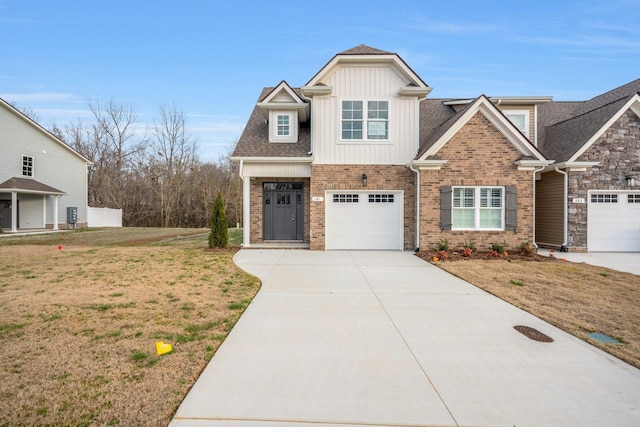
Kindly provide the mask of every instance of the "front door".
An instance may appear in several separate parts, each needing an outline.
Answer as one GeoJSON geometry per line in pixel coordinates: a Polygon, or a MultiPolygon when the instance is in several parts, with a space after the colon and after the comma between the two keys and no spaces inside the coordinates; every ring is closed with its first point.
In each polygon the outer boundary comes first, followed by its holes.
{"type": "Polygon", "coordinates": [[[303,188],[301,183],[265,183],[263,194],[263,224],[264,240],[283,240],[288,241],[303,240],[303,188]]]}
{"type": "Polygon", "coordinates": [[[0,200],[0,228],[7,229],[11,229],[11,201],[4,200],[0,200]]]}

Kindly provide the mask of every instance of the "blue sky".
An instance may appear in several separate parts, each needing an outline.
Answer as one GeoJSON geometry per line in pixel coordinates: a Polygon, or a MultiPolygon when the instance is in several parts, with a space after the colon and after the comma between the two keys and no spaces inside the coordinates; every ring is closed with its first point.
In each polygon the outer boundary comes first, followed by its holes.
{"type": "Polygon", "coordinates": [[[199,140],[202,161],[216,160],[240,135],[263,86],[274,86],[283,79],[293,86],[303,85],[337,53],[361,44],[398,53],[426,83],[434,88],[430,97],[521,96],[551,95],[557,100],[584,100],[640,77],[640,0],[507,2],[499,1],[468,1],[445,2],[395,0],[391,2],[329,1],[170,1],[114,0],[104,1],[0,0],[0,98],[35,111],[44,127],[92,120],[87,104],[90,99],[133,106],[142,122],[152,123],[161,104],[174,104],[185,113],[190,131],[199,140]]]}

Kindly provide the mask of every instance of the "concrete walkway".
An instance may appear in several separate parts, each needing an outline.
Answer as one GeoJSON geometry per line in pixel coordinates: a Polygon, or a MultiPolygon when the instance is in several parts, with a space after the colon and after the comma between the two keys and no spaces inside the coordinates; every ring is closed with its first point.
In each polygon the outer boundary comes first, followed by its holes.
{"type": "Polygon", "coordinates": [[[169,427],[232,426],[236,427],[367,426],[640,426],[640,371],[558,329],[450,275],[406,252],[327,252],[280,250],[242,250],[235,256],[239,266],[264,280],[262,289],[227,338],[179,408],[169,427]],[[530,326],[555,339],[551,344],[531,340],[512,328],[516,325],[530,326]]]}
{"type": "MultiPolygon", "coordinates": [[[[567,261],[577,263],[584,263],[608,268],[624,272],[629,272],[640,276],[640,253],[610,252],[591,252],[587,253],[569,252],[556,252],[552,253],[557,259],[565,258],[567,261]]],[[[546,249],[539,248],[538,253],[543,256],[548,256],[552,252],[546,249]]]]}

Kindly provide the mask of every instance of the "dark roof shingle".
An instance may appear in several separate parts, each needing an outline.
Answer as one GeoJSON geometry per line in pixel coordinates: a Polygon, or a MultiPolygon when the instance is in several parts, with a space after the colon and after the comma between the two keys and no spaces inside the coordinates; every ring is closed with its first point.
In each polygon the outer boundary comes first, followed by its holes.
{"type": "Polygon", "coordinates": [[[15,190],[20,190],[39,193],[54,194],[65,194],[64,192],[52,187],[32,179],[26,178],[13,177],[8,180],[0,184],[0,189],[15,190]]]}

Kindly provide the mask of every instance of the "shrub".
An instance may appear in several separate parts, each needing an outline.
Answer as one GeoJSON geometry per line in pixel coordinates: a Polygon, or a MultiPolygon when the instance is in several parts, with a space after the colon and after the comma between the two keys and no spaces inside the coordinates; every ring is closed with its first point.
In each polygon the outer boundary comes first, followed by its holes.
{"type": "Polygon", "coordinates": [[[436,257],[440,260],[444,260],[447,259],[448,255],[447,251],[443,250],[441,250],[436,253],[436,257]]]}
{"type": "Polygon", "coordinates": [[[506,242],[501,243],[503,244],[492,243],[490,247],[491,252],[497,252],[499,255],[504,253],[506,248],[506,242]]]}
{"type": "Polygon", "coordinates": [[[211,232],[208,239],[209,248],[218,247],[227,247],[228,241],[228,228],[223,201],[220,192],[218,194],[214,204],[211,222],[211,232]]]}
{"type": "Polygon", "coordinates": [[[477,249],[474,241],[467,242],[465,241],[463,245],[463,248],[466,249],[470,249],[472,253],[473,252],[476,252],[477,249]]]}
{"type": "Polygon", "coordinates": [[[439,243],[437,245],[436,250],[439,251],[445,251],[445,252],[449,251],[449,245],[447,239],[440,239],[439,243]]]}
{"type": "Polygon", "coordinates": [[[517,252],[521,255],[527,256],[531,256],[535,254],[536,253],[536,249],[528,242],[522,242],[517,248],[517,252]]]}
{"type": "Polygon", "coordinates": [[[473,250],[471,248],[467,247],[465,247],[462,252],[461,255],[464,257],[471,257],[473,250]]]}

